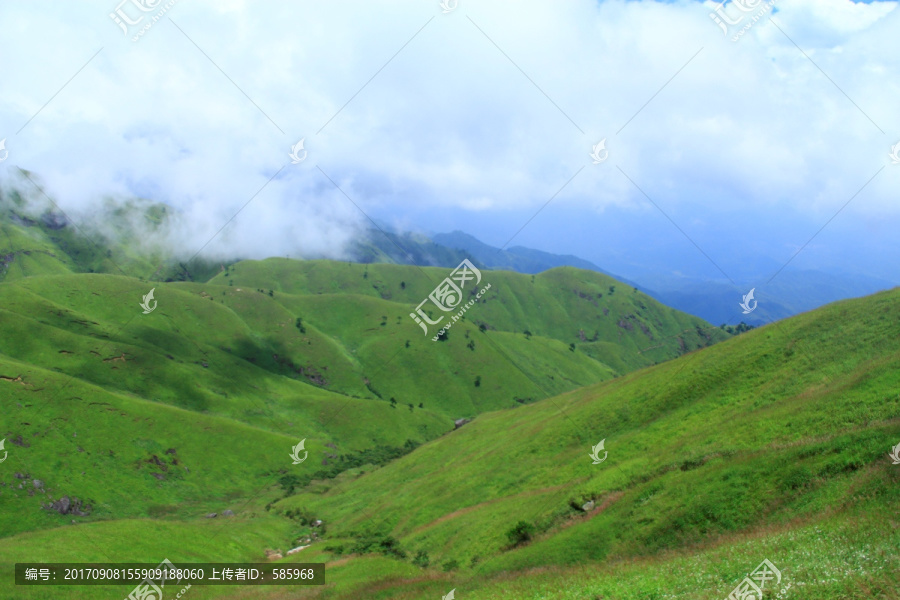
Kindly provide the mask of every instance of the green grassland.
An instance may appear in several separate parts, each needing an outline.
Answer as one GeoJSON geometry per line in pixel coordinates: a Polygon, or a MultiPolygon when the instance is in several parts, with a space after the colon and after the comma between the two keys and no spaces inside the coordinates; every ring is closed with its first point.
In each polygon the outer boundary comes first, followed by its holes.
{"type": "MultiPolygon", "coordinates": [[[[721,598],[764,557],[773,561],[792,585],[787,598],[894,598],[898,589],[898,471],[886,453],[900,438],[899,289],[867,298],[837,303],[667,362],[532,404],[490,412],[384,466],[349,469],[334,478],[316,480],[287,497],[265,478],[286,465],[279,457],[290,439],[225,418],[98,390],[108,407],[49,405],[44,422],[61,435],[27,440],[57,462],[43,461],[61,476],[35,471],[53,491],[88,498],[98,506],[92,516],[62,527],[59,516],[34,507],[35,497],[8,499],[8,487],[0,497],[22,525],[4,541],[0,559],[9,575],[13,560],[46,560],[48,547],[57,560],[158,560],[160,551],[173,561],[262,559],[263,546],[284,549],[308,532],[312,516],[326,522],[322,541],[285,561],[320,560],[329,565],[327,588],[302,590],[191,588],[198,598],[436,598],[455,587],[459,597],[486,598],[721,598]],[[171,446],[192,476],[139,480],[157,467],[146,456],[161,454],[171,446]],[[533,539],[512,547],[505,532],[520,519],[535,525],[533,539]],[[587,452],[604,438],[609,459],[593,466],[587,452]],[[152,431],[123,444],[121,432],[137,422],[152,431]],[[202,513],[236,507],[234,520],[205,520],[202,513]],[[70,440],[74,418],[91,424],[70,440]],[[410,562],[419,551],[429,555],[427,568],[410,562]],[[585,512],[576,507],[590,499],[597,507],[585,512]],[[115,522],[133,541],[122,544],[115,522]],[[127,504],[144,512],[115,512],[127,504]]],[[[107,588],[59,589],[61,597],[106,597],[107,588]]],[[[10,360],[3,370],[20,367],[25,381],[52,377],[10,360]]],[[[16,382],[18,403],[40,393],[16,382]]],[[[69,388],[73,397],[89,396],[88,384],[76,382],[69,388]]],[[[14,447],[6,466],[19,470],[20,447],[14,447]]],[[[42,592],[19,589],[13,597],[38,598],[42,592]]]]}
{"type": "MultiPolygon", "coordinates": [[[[0,225],[0,434],[9,457],[0,465],[0,598],[122,598],[127,587],[17,588],[10,582],[15,561],[175,562],[265,561],[267,549],[287,550],[313,537],[311,547],[280,560],[326,562],[328,584],[321,588],[192,587],[187,598],[218,598],[439,598],[455,587],[457,598],[721,599],[764,558],[772,560],[792,586],[781,598],[898,598],[900,469],[886,455],[900,437],[900,289],[835,304],[734,337],[599,273],[563,267],[532,276],[483,269],[481,284],[492,288],[449,331],[446,341],[433,342],[408,315],[450,271],[446,268],[272,258],[260,261],[180,264],[153,250],[87,239],[51,211],[36,216],[22,192],[4,193],[0,225]],[[63,515],[43,507],[65,495],[90,505],[89,515],[63,515]],[[288,453],[303,438],[310,458],[295,466],[288,453]],[[587,453],[603,439],[608,458],[594,466],[587,453]],[[154,287],[157,309],[144,315],[138,303],[154,287]],[[507,535],[521,521],[530,533],[516,540],[507,535]],[[474,420],[455,430],[455,418],[474,420]]],[[[162,224],[166,217],[157,205],[139,203],[106,211],[126,229],[138,219],[162,224]]]]}
{"type": "MultiPolygon", "coordinates": [[[[412,554],[424,549],[436,565],[454,561],[477,589],[483,580],[536,569],[644,559],[711,543],[733,543],[745,536],[760,539],[759,563],[768,533],[863,519],[872,530],[858,536],[878,546],[885,563],[875,570],[845,573],[854,592],[842,597],[896,597],[898,565],[896,510],[900,472],[886,454],[900,439],[900,346],[896,336],[900,322],[900,289],[864,299],[843,302],[757,330],[691,355],[510,412],[495,412],[369,475],[292,496],[275,504],[272,510],[310,512],[327,523],[330,536],[355,539],[370,533],[393,537],[412,554]],[[521,519],[536,526],[534,540],[512,549],[504,533],[521,519]],[[891,595],[871,595],[851,582],[859,574],[861,586],[872,574],[891,595]],[[609,460],[592,466],[587,449],[604,438],[609,460]],[[602,511],[585,513],[574,507],[593,499],[602,511]]],[[[832,598],[833,587],[805,589],[803,598],[832,598]]],[[[813,573],[817,565],[791,563],[769,556],[776,563],[813,573]]],[[[475,595],[479,597],[518,597],[513,595],[475,595]]]]}

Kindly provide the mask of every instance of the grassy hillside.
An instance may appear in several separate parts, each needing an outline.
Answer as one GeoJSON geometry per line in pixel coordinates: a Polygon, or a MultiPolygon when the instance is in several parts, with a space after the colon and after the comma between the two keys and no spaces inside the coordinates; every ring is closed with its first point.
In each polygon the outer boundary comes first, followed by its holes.
{"type": "MultiPolygon", "coordinates": [[[[532,275],[483,270],[481,285],[491,289],[436,343],[408,315],[450,271],[446,268],[279,259],[183,265],[147,248],[108,246],[103,236],[90,242],[55,212],[34,213],[35,199],[6,192],[0,224],[0,429],[8,456],[0,466],[0,598],[125,598],[129,588],[15,588],[10,584],[15,561],[263,561],[267,550],[311,545],[281,561],[326,561],[328,586],[315,589],[192,587],[189,597],[281,599],[439,598],[455,587],[457,598],[722,599],[765,557],[784,573],[782,599],[898,598],[900,469],[886,455],[900,438],[900,289],[833,305],[734,337],[600,273],[562,267],[532,275]],[[83,514],[63,514],[47,506],[63,497],[78,498],[83,514]],[[289,450],[304,438],[309,459],[293,465],[289,450]],[[603,439],[607,458],[594,465],[587,453],[603,439]],[[153,287],[157,306],[145,315],[138,303],[153,287]]],[[[144,218],[161,225],[167,217],[150,203],[110,207],[111,219],[125,228],[144,218]]],[[[457,260],[434,249],[434,261],[457,260]]]]}
{"type": "MultiPolygon", "coordinates": [[[[509,572],[526,572],[526,581],[547,583],[543,574],[527,579],[530,569],[558,565],[557,581],[577,573],[565,566],[613,561],[645,561],[649,557],[735,543],[758,548],[756,563],[725,561],[726,551],[708,551],[723,563],[706,569],[707,579],[722,581],[720,590],[695,590],[691,597],[725,597],[728,579],[738,582],[740,569],[752,569],[772,548],[770,559],[798,573],[821,573],[823,566],[808,561],[796,543],[780,556],[767,535],[787,535],[794,527],[807,543],[814,543],[818,527],[874,550],[871,556],[856,550],[859,572],[841,572],[839,586],[832,581],[807,582],[802,598],[896,597],[898,524],[893,507],[900,498],[900,471],[886,455],[900,440],[900,301],[900,290],[860,300],[841,302],[670,362],[513,411],[483,415],[475,423],[423,447],[379,471],[293,496],[274,505],[273,511],[315,513],[347,552],[368,536],[393,537],[412,556],[423,550],[434,564],[459,565],[453,586],[483,591],[473,597],[541,597],[517,585],[515,595],[502,582],[509,572]],[[522,519],[534,527],[534,540],[512,549],[505,533],[522,519]],[[593,466],[587,451],[604,438],[609,460],[593,466]],[[590,500],[597,506],[585,512],[578,507],[590,500]]],[[[840,552],[814,550],[813,557],[831,552],[832,566],[839,564],[840,552]]],[[[613,589],[601,577],[595,592],[613,589]]],[[[383,572],[387,581],[393,573],[387,565],[383,572]]]]}
{"type": "MultiPolygon", "coordinates": [[[[564,268],[533,276],[483,271],[492,288],[439,343],[424,335],[408,314],[448,273],[449,269],[279,259],[196,266],[178,273],[179,264],[145,248],[110,245],[102,234],[89,240],[34,190],[35,197],[5,190],[0,236],[0,433],[10,454],[0,470],[0,532],[16,560],[47,549],[48,538],[59,560],[156,560],[158,545],[136,542],[127,558],[113,553],[118,544],[101,541],[120,532],[113,522],[138,535],[167,526],[185,532],[172,547],[195,560],[212,559],[198,532],[211,527],[226,538],[244,526],[251,544],[228,544],[234,555],[261,558],[262,544],[283,548],[296,544],[309,527],[265,509],[313,480],[340,481],[369,472],[454,429],[454,420],[521,406],[671,358],[730,337],[703,321],[671,310],[603,275],[564,268]],[[63,497],[78,498],[86,514],[61,514],[47,506],[63,497]],[[304,438],[310,460],[292,466],[290,448],[304,438]],[[138,303],[153,287],[156,309],[145,315],[138,303]],[[206,520],[205,513],[235,510],[233,520],[206,520]]],[[[158,206],[137,201],[132,207],[109,204],[108,217],[125,231],[143,218],[160,225],[167,217],[158,206]]]]}
{"type": "MultiPolygon", "coordinates": [[[[30,446],[11,445],[0,494],[7,535],[0,551],[0,574],[8,581],[15,560],[160,560],[164,555],[173,561],[262,559],[265,548],[287,549],[315,531],[322,539],[285,561],[327,561],[329,586],[313,590],[191,588],[197,598],[437,598],[455,587],[459,598],[723,598],[765,557],[782,569],[784,598],[894,598],[900,589],[896,505],[900,497],[900,470],[886,454],[900,439],[900,289],[859,300],[841,302],[662,364],[525,406],[491,412],[383,466],[359,465],[331,478],[306,481],[315,464],[291,465],[283,455],[292,438],[264,428],[94,388],[76,380],[43,409],[35,402],[48,388],[63,387],[65,376],[4,358],[2,373],[21,373],[22,381],[0,380],[16,406],[2,426],[30,446]],[[27,469],[56,497],[64,493],[91,500],[95,513],[66,526],[69,519],[38,508],[43,492],[28,495],[9,474],[27,469]],[[508,533],[520,520],[531,526],[530,539],[510,540],[508,533]],[[603,438],[609,455],[594,466],[587,452],[603,438]],[[232,519],[203,519],[202,514],[228,507],[238,512],[232,519]],[[299,478],[293,494],[275,482],[287,473],[299,478]],[[324,521],[322,528],[309,527],[314,517],[324,521]]],[[[58,588],[55,598],[104,598],[114,591],[107,588],[58,588]]],[[[41,598],[41,591],[8,590],[11,598],[41,598]]],[[[499,338],[514,334],[487,330],[499,338]]]]}

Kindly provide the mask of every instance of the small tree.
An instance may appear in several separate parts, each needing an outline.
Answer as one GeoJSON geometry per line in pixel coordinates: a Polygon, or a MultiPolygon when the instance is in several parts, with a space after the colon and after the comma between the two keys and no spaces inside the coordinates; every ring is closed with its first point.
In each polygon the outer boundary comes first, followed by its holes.
{"type": "Polygon", "coordinates": [[[474,384],[475,387],[480,387],[481,383],[481,378],[479,374],[475,379],[474,384]]]}
{"type": "Polygon", "coordinates": [[[575,351],[575,345],[574,343],[570,343],[569,348],[570,351],[573,352],[575,351]]]}
{"type": "Polygon", "coordinates": [[[531,540],[535,529],[533,525],[525,521],[519,521],[511,528],[506,533],[507,537],[511,545],[517,546],[531,540]]]}
{"type": "Polygon", "coordinates": [[[526,338],[530,340],[531,336],[532,338],[532,333],[528,330],[526,330],[523,332],[526,338]]]}

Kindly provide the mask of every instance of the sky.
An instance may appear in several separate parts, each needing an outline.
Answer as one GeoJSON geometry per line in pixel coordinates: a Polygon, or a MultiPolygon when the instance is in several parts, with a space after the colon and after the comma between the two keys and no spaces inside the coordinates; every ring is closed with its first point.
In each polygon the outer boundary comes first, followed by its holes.
{"type": "Polygon", "coordinates": [[[463,230],[494,246],[522,246],[580,256],[623,276],[651,272],[745,282],[770,276],[784,265],[865,274],[899,281],[900,167],[889,155],[900,140],[900,12],[895,1],[858,3],[847,0],[730,0],[721,7],[715,2],[589,1],[282,1],[117,0],[70,3],[0,0],[0,160],[0,185],[16,181],[21,168],[33,173],[55,202],[79,223],[98,226],[102,199],[138,196],[176,206],[181,215],[167,242],[182,256],[249,257],[321,255],[344,258],[347,244],[374,221],[405,231],[436,233],[463,230]]]}

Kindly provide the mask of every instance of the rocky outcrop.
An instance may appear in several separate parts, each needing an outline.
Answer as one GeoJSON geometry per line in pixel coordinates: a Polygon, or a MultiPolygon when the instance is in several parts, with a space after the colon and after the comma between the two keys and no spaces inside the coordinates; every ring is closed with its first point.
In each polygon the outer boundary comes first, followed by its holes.
{"type": "Polygon", "coordinates": [[[71,498],[64,496],[60,499],[43,506],[44,509],[50,510],[54,510],[62,515],[89,516],[91,509],[91,505],[82,505],[82,501],[75,497],[71,498]]]}

